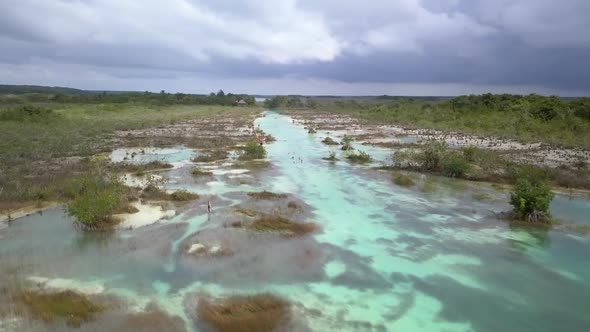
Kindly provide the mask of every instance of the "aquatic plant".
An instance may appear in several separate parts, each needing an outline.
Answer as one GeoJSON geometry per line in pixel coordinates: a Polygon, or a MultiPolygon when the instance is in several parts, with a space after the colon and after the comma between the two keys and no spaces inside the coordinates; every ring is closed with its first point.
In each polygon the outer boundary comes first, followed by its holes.
{"type": "Polygon", "coordinates": [[[270,192],[265,190],[266,191],[258,192],[251,192],[247,193],[248,196],[255,199],[262,200],[270,200],[283,199],[287,197],[287,194],[270,192]]]}
{"type": "Polygon", "coordinates": [[[550,222],[550,215],[549,210],[550,204],[554,197],[553,193],[545,180],[538,178],[522,178],[517,181],[513,191],[510,196],[510,203],[513,207],[517,218],[521,220],[534,223],[541,222],[550,222]]]}
{"type": "Polygon", "coordinates": [[[267,215],[248,223],[241,223],[231,226],[236,227],[243,227],[250,230],[258,232],[274,232],[289,236],[302,236],[313,232],[319,229],[319,225],[312,223],[302,223],[293,221],[281,216],[275,215],[267,215]]]}
{"type": "Polygon", "coordinates": [[[243,160],[263,159],[266,158],[267,153],[265,148],[255,140],[250,140],[246,145],[243,152],[238,159],[243,160]]]}
{"type": "Polygon", "coordinates": [[[372,160],[371,156],[367,153],[363,151],[358,151],[358,153],[354,153],[348,154],[346,158],[350,161],[352,162],[361,163],[366,163],[371,161],[372,160]]]}
{"type": "Polygon", "coordinates": [[[405,187],[411,187],[415,185],[415,183],[413,179],[410,176],[402,174],[398,174],[400,175],[395,176],[393,180],[395,184],[405,187]]]}
{"type": "Polygon", "coordinates": [[[193,162],[212,162],[227,159],[228,155],[228,151],[219,150],[215,150],[205,154],[203,154],[199,155],[192,159],[193,162]]]}
{"type": "Polygon", "coordinates": [[[330,137],[327,137],[323,139],[322,142],[323,143],[327,145],[339,145],[339,143],[334,140],[330,137]]]}
{"type": "Polygon", "coordinates": [[[199,198],[199,195],[194,193],[188,192],[189,191],[182,189],[184,190],[177,190],[172,193],[169,195],[171,200],[175,201],[184,202],[194,200],[199,198]]]}
{"type": "Polygon", "coordinates": [[[213,173],[209,171],[204,171],[197,167],[196,167],[192,169],[191,174],[196,177],[211,176],[213,175],[213,173]]]}
{"type": "Polygon", "coordinates": [[[345,135],[344,136],[341,143],[343,145],[341,149],[345,151],[348,151],[353,149],[352,145],[353,139],[351,136],[345,135]]]}
{"type": "Polygon", "coordinates": [[[113,170],[129,172],[139,174],[149,171],[173,168],[173,165],[162,161],[156,160],[157,161],[152,161],[148,163],[142,164],[135,164],[123,162],[121,163],[116,163],[112,165],[113,170]]]}
{"type": "Polygon", "coordinates": [[[237,212],[237,213],[245,215],[249,217],[253,217],[257,215],[257,213],[255,210],[244,208],[239,207],[234,210],[237,212]]]}
{"type": "Polygon", "coordinates": [[[52,323],[59,319],[65,320],[68,325],[74,327],[79,327],[82,323],[90,321],[94,319],[96,315],[108,309],[108,307],[94,302],[84,295],[71,291],[65,291],[53,293],[47,293],[39,291],[26,291],[21,294],[20,298],[29,310],[33,318],[45,321],[45,322],[52,323]]]}
{"type": "Polygon", "coordinates": [[[323,160],[330,161],[337,161],[338,159],[335,152],[330,152],[329,156],[327,157],[322,158],[323,160]]]}
{"type": "Polygon", "coordinates": [[[74,198],[67,204],[68,213],[72,216],[76,218],[76,224],[84,229],[99,229],[111,227],[116,221],[111,217],[115,212],[123,206],[127,204],[126,197],[127,189],[116,176],[97,173],[99,174],[84,175],[70,182],[66,190],[68,191],[67,195],[74,198]]]}
{"type": "Polygon", "coordinates": [[[249,296],[236,295],[220,299],[216,299],[207,297],[201,297],[198,302],[197,315],[200,320],[210,325],[220,332],[240,332],[245,331],[268,332],[274,331],[282,325],[288,322],[291,318],[290,305],[286,300],[271,294],[261,294],[249,296]]]}

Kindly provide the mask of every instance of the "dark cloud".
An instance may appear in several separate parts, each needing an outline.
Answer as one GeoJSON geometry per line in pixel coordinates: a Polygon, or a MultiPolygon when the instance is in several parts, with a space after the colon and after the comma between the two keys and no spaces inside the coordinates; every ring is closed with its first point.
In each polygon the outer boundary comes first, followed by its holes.
{"type": "Polygon", "coordinates": [[[167,1],[147,0],[140,3],[114,0],[59,1],[53,0],[22,0],[0,2],[0,74],[11,83],[40,83],[63,84],[71,82],[95,88],[97,79],[107,85],[109,75],[129,90],[169,83],[175,79],[200,81],[204,79],[254,81],[276,82],[277,78],[293,84],[310,80],[346,84],[346,91],[354,90],[351,85],[378,84],[382,91],[395,84],[420,85],[452,84],[463,87],[461,92],[478,91],[483,87],[503,89],[551,91],[566,94],[590,92],[590,21],[585,17],[590,8],[590,2],[583,0],[568,0],[566,4],[547,0],[376,0],[369,3],[336,0],[224,1],[175,0],[167,1]],[[88,77],[87,83],[79,77],[88,77]]]}

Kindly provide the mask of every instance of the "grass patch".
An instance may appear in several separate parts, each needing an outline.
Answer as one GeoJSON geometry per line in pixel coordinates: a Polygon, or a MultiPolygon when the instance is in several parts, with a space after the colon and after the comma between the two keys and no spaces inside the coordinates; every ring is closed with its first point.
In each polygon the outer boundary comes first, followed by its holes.
{"type": "Polygon", "coordinates": [[[255,210],[243,208],[239,207],[241,208],[236,208],[235,211],[240,214],[245,215],[249,217],[254,217],[258,214],[255,210]]]}
{"type": "Polygon", "coordinates": [[[172,164],[160,161],[152,161],[145,164],[138,164],[124,163],[126,162],[120,163],[116,163],[111,167],[115,170],[122,171],[139,174],[150,171],[166,169],[174,168],[172,164]]]}
{"type": "Polygon", "coordinates": [[[227,159],[228,155],[228,151],[219,150],[215,150],[205,154],[199,155],[192,159],[193,162],[213,162],[227,159]]]}
{"type": "Polygon", "coordinates": [[[177,190],[170,194],[170,199],[173,201],[185,202],[195,200],[199,198],[199,195],[189,192],[185,190],[177,190]]]}
{"type": "Polygon", "coordinates": [[[199,168],[193,168],[191,172],[192,175],[196,177],[206,177],[213,176],[213,173],[209,171],[204,171],[199,168]]]}
{"type": "Polygon", "coordinates": [[[314,223],[303,223],[295,222],[281,216],[265,216],[248,223],[240,223],[232,225],[234,227],[242,227],[257,232],[270,232],[279,233],[288,236],[302,236],[313,232],[319,229],[318,225],[314,223]]]}
{"type": "Polygon", "coordinates": [[[248,196],[255,199],[262,200],[274,200],[287,198],[288,196],[287,194],[279,193],[275,193],[267,191],[263,191],[261,192],[251,192],[247,193],[248,196]]]}
{"type": "Polygon", "coordinates": [[[29,310],[33,318],[44,321],[48,323],[53,323],[58,320],[65,320],[68,326],[79,327],[82,323],[94,320],[96,316],[108,309],[106,306],[98,304],[90,300],[87,296],[71,291],[64,291],[56,293],[46,293],[35,291],[27,291],[22,293],[21,300],[29,310]]]}
{"type": "Polygon", "coordinates": [[[197,311],[197,315],[200,320],[207,323],[220,332],[240,332],[245,331],[268,332],[274,331],[282,325],[288,322],[291,318],[290,305],[287,301],[279,297],[269,294],[262,294],[251,296],[240,296],[236,295],[221,299],[214,299],[203,297],[199,299],[197,311]]]}
{"type": "Polygon", "coordinates": [[[185,190],[177,190],[171,193],[167,193],[167,192],[161,189],[155,184],[148,184],[143,190],[140,196],[143,199],[150,201],[167,201],[186,202],[198,199],[200,195],[193,193],[189,192],[185,190]]]}
{"type": "Polygon", "coordinates": [[[405,187],[411,187],[415,185],[415,181],[409,176],[407,175],[402,174],[395,176],[393,180],[395,184],[405,187]]]}
{"type": "Polygon", "coordinates": [[[368,153],[361,151],[356,152],[358,153],[352,153],[348,154],[346,158],[350,161],[356,163],[366,163],[371,162],[372,158],[371,157],[368,153]]]}

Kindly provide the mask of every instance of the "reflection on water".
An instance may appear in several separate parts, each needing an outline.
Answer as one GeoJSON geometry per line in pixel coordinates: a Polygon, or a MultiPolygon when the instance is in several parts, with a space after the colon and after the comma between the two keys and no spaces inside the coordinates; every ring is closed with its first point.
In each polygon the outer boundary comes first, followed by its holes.
{"type": "MultiPolygon", "coordinates": [[[[0,230],[0,286],[10,294],[18,292],[14,280],[41,282],[46,287],[99,290],[127,301],[129,310],[140,311],[151,302],[170,315],[180,317],[188,330],[196,331],[200,325],[193,323],[196,294],[218,295],[271,292],[292,300],[297,331],[586,331],[590,321],[586,312],[590,299],[590,242],[587,236],[568,232],[511,227],[495,218],[494,213],[509,209],[505,193],[497,192],[487,185],[416,175],[417,186],[407,189],[392,184],[390,173],[350,164],[343,158],[335,164],[321,160],[332,150],[339,154],[344,152],[321,143],[322,133],[312,135],[283,115],[268,113],[256,124],[279,140],[267,146],[272,166],[250,171],[221,164],[203,165],[213,170],[213,177],[205,180],[192,178],[189,164],[159,174],[168,180],[167,189],[185,188],[204,197],[187,205],[169,220],[129,231],[93,234],[78,233],[61,209],[23,218],[0,230]],[[311,212],[297,217],[319,223],[323,231],[310,237],[286,238],[270,234],[253,235],[224,225],[247,217],[236,213],[236,208],[245,204],[252,209],[281,210],[280,202],[252,202],[243,191],[268,190],[292,194],[291,200],[299,199],[310,206],[311,212]],[[185,253],[195,244],[232,249],[232,256],[190,256],[185,253]],[[493,196],[489,200],[477,201],[472,196],[483,191],[493,196]],[[213,201],[214,212],[207,216],[205,203],[213,201]]],[[[555,216],[584,224],[590,208],[589,200],[578,198],[572,200],[559,196],[553,204],[555,216]]],[[[71,329],[64,325],[48,327],[30,319],[20,322],[3,311],[5,304],[0,304],[1,329],[41,331],[71,329]]],[[[81,326],[77,331],[115,330],[128,313],[124,310],[99,316],[95,322],[81,326]]],[[[194,155],[189,149],[180,148],[165,152],[147,152],[141,157],[183,163],[194,155]]],[[[391,155],[391,150],[369,147],[371,153],[380,159],[391,155]]]]}

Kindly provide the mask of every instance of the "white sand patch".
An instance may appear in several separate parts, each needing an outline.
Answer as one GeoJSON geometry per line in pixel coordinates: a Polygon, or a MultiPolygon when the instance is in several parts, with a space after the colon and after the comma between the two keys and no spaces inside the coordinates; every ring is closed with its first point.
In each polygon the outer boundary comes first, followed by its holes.
{"type": "Polygon", "coordinates": [[[71,279],[55,278],[48,278],[35,276],[31,276],[26,279],[35,284],[38,288],[57,291],[64,290],[74,290],[80,293],[88,295],[94,295],[103,293],[105,291],[105,287],[100,282],[96,281],[92,281],[88,282],[75,280],[71,279]]]}
{"type": "Polygon", "coordinates": [[[132,214],[121,214],[113,216],[122,220],[118,227],[118,228],[123,229],[132,229],[153,224],[163,219],[172,218],[175,214],[175,210],[165,210],[160,206],[155,205],[143,204],[139,202],[132,203],[132,205],[140,211],[132,214]]]}
{"type": "Polygon", "coordinates": [[[221,247],[218,246],[214,246],[209,249],[209,254],[214,255],[221,253],[221,247]]]}
{"type": "Polygon", "coordinates": [[[205,251],[206,247],[203,244],[197,243],[192,245],[191,246],[187,252],[188,254],[192,254],[201,252],[205,251]]]}

